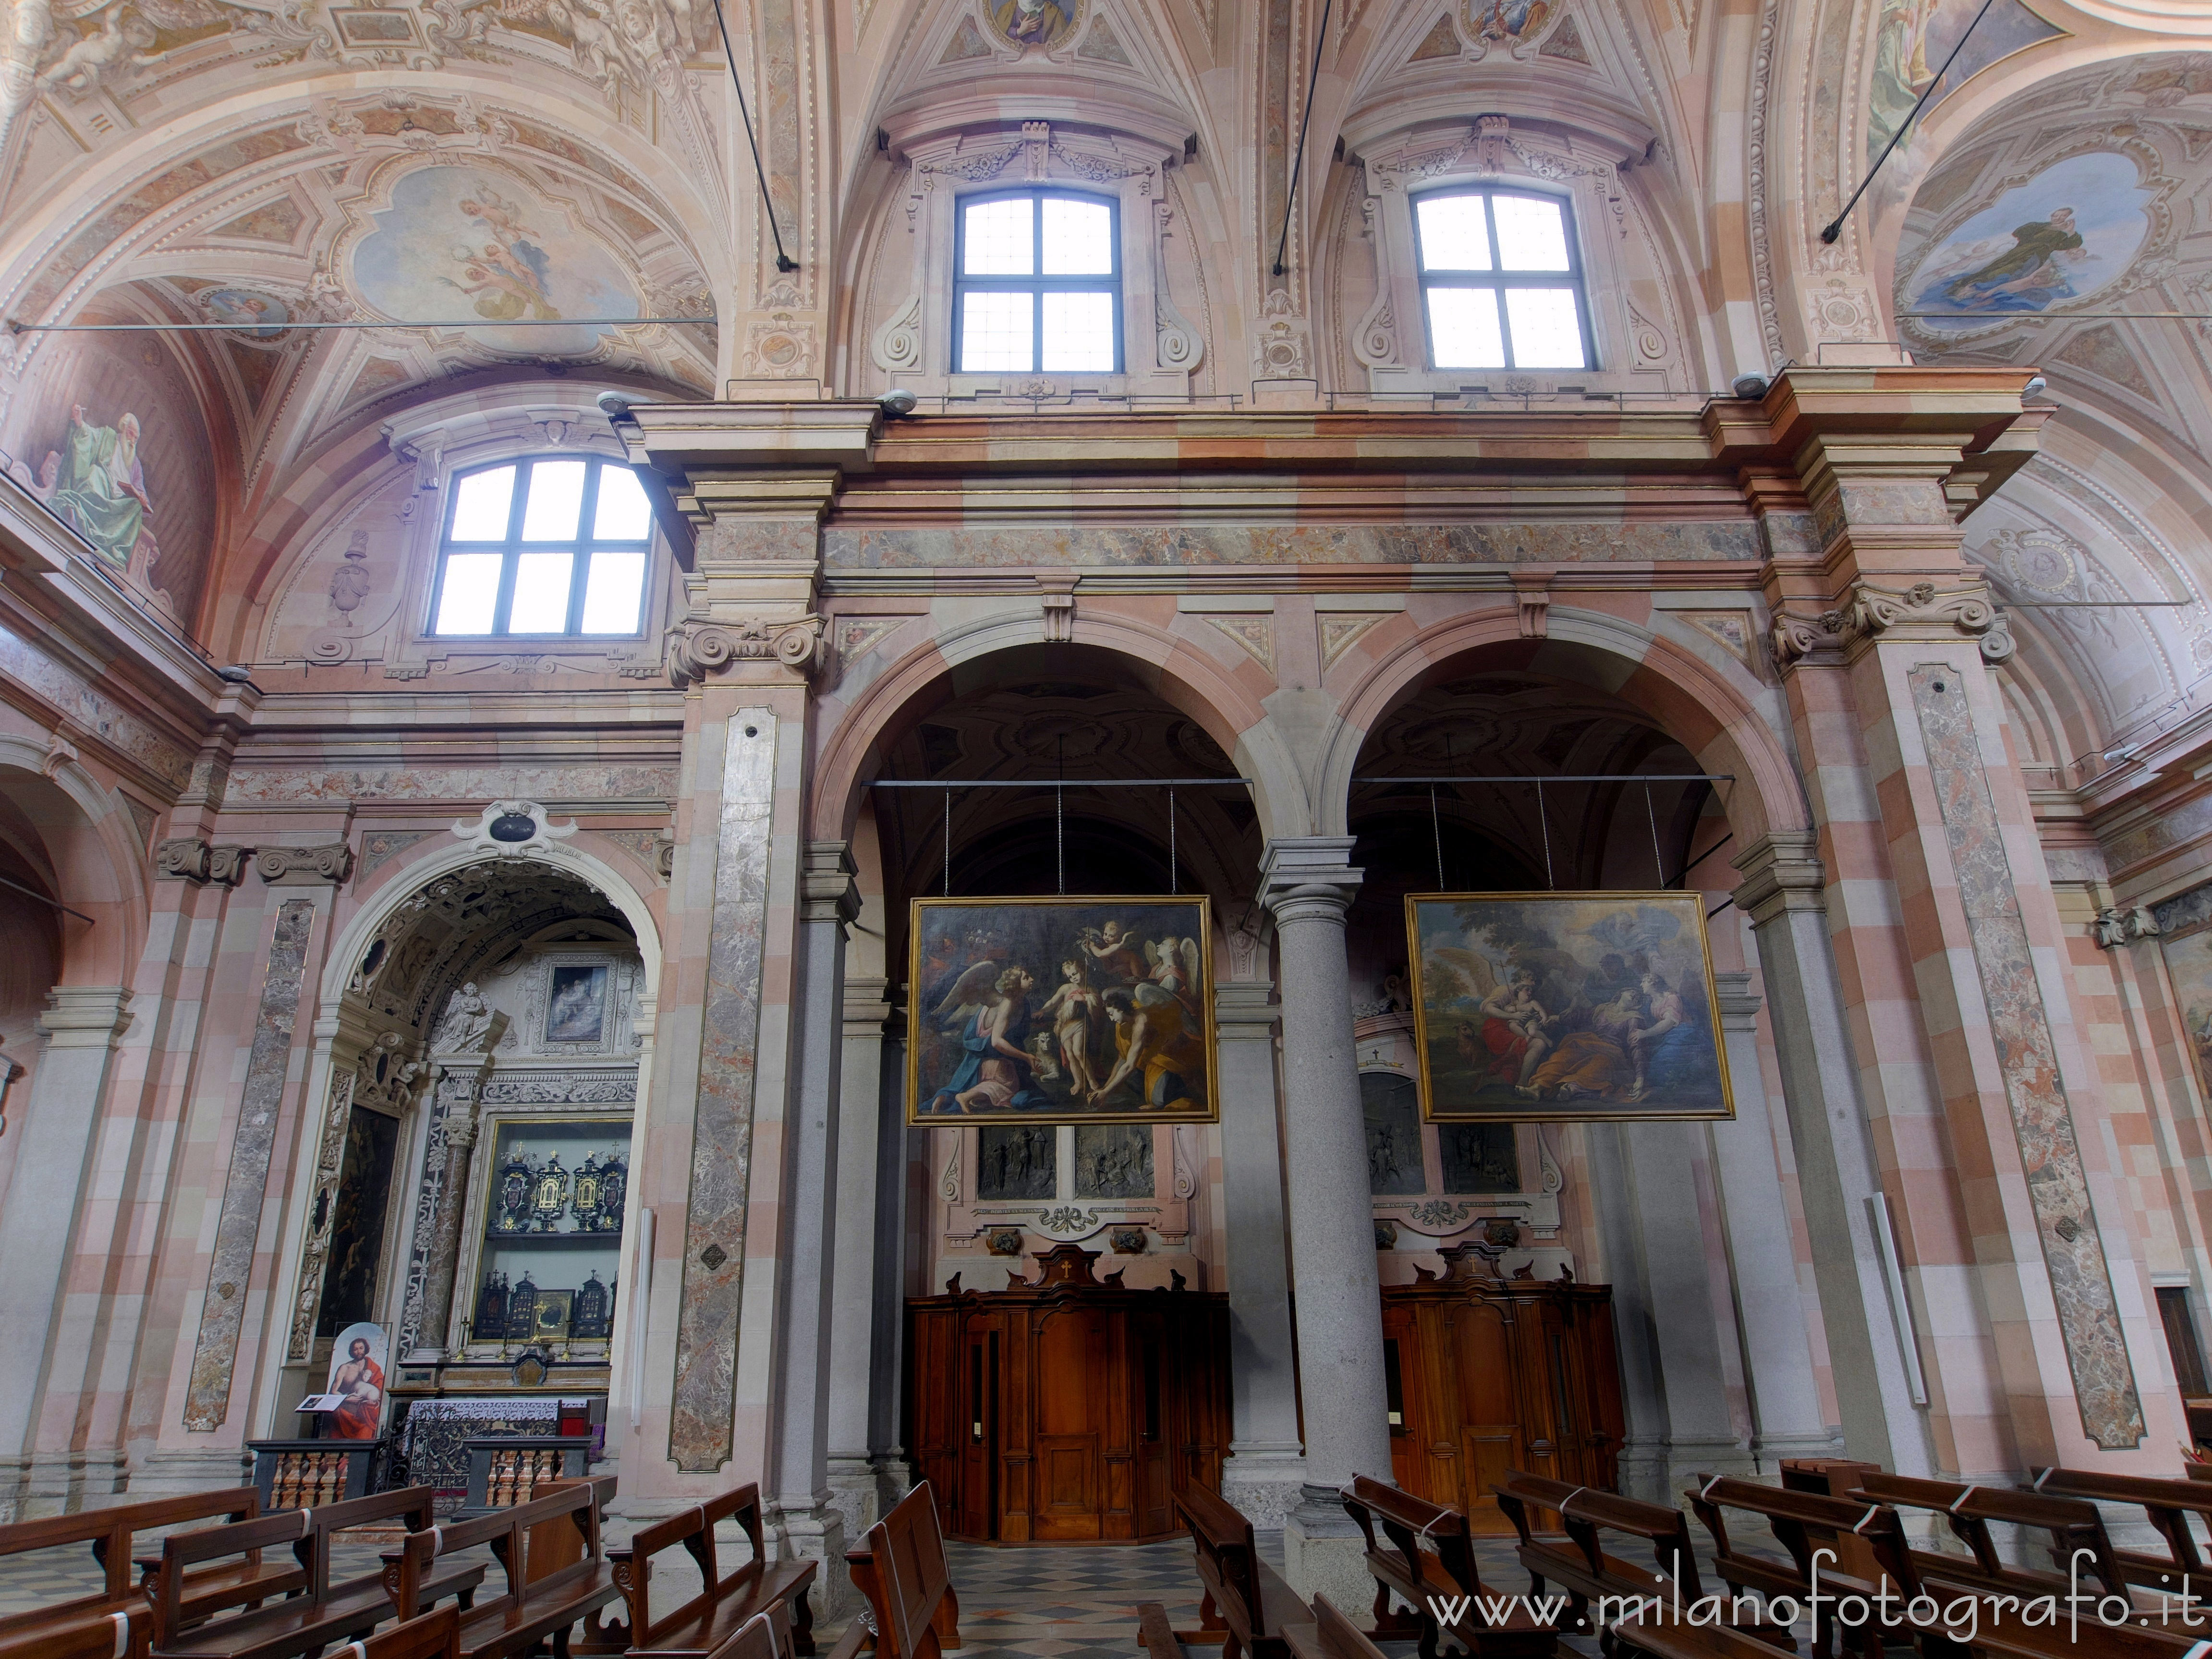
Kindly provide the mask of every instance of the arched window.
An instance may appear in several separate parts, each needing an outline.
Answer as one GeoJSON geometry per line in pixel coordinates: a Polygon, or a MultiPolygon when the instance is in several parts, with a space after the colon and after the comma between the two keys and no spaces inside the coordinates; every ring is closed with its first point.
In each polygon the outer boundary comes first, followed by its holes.
{"type": "Polygon", "coordinates": [[[963,197],[957,220],[952,356],[959,373],[1027,372],[1121,372],[1121,271],[1116,203],[1105,198],[1053,189],[963,197]]]}
{"type": "Polygon", "coordinates": [[[493,465],[455,476],[452,483],[430,616],[432,635],[441,636],[635,636],[640,632],[653,523],[650,505],[633,470],[615,461],[562,457],[493,465]]]}
{"type": "Polygon", "coordinates": [[[1594,368],[1587,306],[1573,227],[1565,203],[1551,196],[1500,189],[1449,189],[1425,193],[1414,199],[1415,241],[1431,363],[1437,368],[1555,369],[1594,368]]]}

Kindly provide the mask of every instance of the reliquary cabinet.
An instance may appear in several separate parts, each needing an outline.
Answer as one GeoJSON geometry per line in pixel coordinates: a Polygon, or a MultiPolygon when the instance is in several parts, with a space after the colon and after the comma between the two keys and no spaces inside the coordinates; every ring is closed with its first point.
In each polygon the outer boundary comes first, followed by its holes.
{"type": "Polygon", "coordinates": [[[948,1534],[968,1540],[1010,1541],[1131,1540],[1168,1537],[1176,1530],[1172,1498],[1194,1484],[1218,1491],[1231,1424],[1226,1295],[1181,1289],[1124,1290],[1117,1274],[1093,1275],[1099,1254],[1066,1243],[1037,1254],[1042,1275],[992,1293],[961,1289],[908,1302],[908,1443],[920,1474],[933,1484],[948,1534]]]}
{"type": "Polygon", "coordinates": [[[1612,1490],[1626,1431],[1608,1286],[1579,1285],[1568,1279],[1499,1278],[1494,1262],[1498,1251],[1469,1243],[1445,1249],[1443,1277],[1420,1269],[1413,1284],[1382,1288],[1386,1372],[1391,1425],[1392,1474],[1398,1485],[1433,1502],[1462,1507],[1477,1534],[1511,1530],[1488,1490],[1510,1468],[1575,1484],[1612,1490]]]}

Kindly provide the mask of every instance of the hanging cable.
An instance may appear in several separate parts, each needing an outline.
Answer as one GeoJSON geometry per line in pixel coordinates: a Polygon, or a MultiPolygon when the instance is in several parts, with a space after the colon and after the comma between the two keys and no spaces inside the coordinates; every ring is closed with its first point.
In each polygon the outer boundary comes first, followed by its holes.
{"type": "Polygon", "coordinates": [[[1995,0],[1985,0],[1911,109],[1890,137],[1888,143],[1836,218],[1820,232],[1820,240],[1826,245],[1838,241],[1844,222],[1933,94],[1941,85],[1974,29],[1993,4],[1995,0]]]}
{"type": "Polygon", "coordinates": [[[428,329],[638,327],[652,325],[714,324],[714,316],[650,316],[629,318],[599,317],[515,319],[490,323],[481,318],[396,321],[368,320],[222,323],[40,324],[9,319],[6,326],[12,336],[30,333],[226,331],[270,337],[291,331],[392,329],[428,329]]]}
{"type": "Polygon", "coordinates": [[[1664,870],[1656,825],[1656,813],[1653,807],[1651,787],[1647,781],[1644,787],[1647,809],[1647,817],[1650,823],[1655,867],[1655,878],[1663,890],[1666,884],[1664,870]]]}
{"type": "Polygon", "coordinates": [[[1540,828],[1542,836],[1546,863],[1547,890],[1555,890],[1556,885],[1548,835],[1548,822],[1543,794],[1543,781],[1540,778],[1536,781],[1537,804],[1539,807],[1540,828]]]}
{"type": "Polygon", "coordinates": [[[1064,823],[1062,812],[1063,785],[1056,781],[1054,796],[1055,823],[1056,884],[1058,894],[1065,896],[1064,823]]]}
{"type": "Polygon", "coordinates": [[[1429,791],[1431,813],[1437,866],[1437,890],[1441,892],[1447,890],[1441,836],[1440,822],[1436,785],[1431,784],[1429,791]]]}
{"type": "Polygon", "coordinates": [[[776,248],[776,269],[784,274],[799,270],[799,263],[788,257],[782,243],[765,173],[738,73],[721,0],[712,0],[750,152],[763,203],[776,248]]]}
{"type": "Polygon", "coordinates": [[[1170,893],[1179,895],[1179,878],[1177,866],[1176,807],[1174,790],[1168,791],[1170,837],[1170,893]]]}
{"type": "Polygon", "coordinates": [[[1278,277],[1286,274],[1283,259],[1297,192],[1301,176],[1321,54],[1325,45],[1332,0],[1325,0],[1318,31],[1304,107],[1302,115],[1292,173],[1286,198],[1283,223],[1271,273],[1278,277]]]}
{"type": "Polygon", "coordinates": [[[946,790],[944,798],[944,868],[942,896],[949,897],[950,885],[951,830],[950,826],[951,790],[946,790]]]}

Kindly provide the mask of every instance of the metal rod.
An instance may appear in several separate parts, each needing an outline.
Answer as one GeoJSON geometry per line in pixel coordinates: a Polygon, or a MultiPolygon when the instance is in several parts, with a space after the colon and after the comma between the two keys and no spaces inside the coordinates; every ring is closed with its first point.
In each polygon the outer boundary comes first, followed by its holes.
{"type": "Polygon", "coordinates": [[[1170,834],[1170,894],[1179,894],[1179,876],[1177,866],[1177,830],[1176,799],[1174,791],[1170,787],[1168,799],[1170,834]]]}
{"type": "Polygon", "coordinates": [[[1474,775],[1426,776],[1358,775],[1351,781],[1355,783],[1533,783],[1540,786],[1546,783],[1581,782],[1735,781],[1735,775],[1682,775],[1598,774],[1595,775],[1474,775]]]}
{"type": "Polygon", "coordinates": [[[1536,781],[1536,793],[1547,868],[1547,890],[1555,889],[1556,885],[1548,835],[1548,821],[1543,793],[1543,780],[1536,781]]]}
{"type": "Polygon", "coordinates": [[[274,334],[295,331],[455,328],[560,328],[716,323],[716,317],[536,319],[493,322],[482,318],[397,321],[331,321],[238,324],[217,323],[39,324],[9,319],[7,326],[11,334],[59,332],[173,332],[215,331],[274,334]]]}
{"type": "Polygon", "coordinates": [[[1271,274],[1279,276],[1287,274],[1283,261],[1298,185],[1301,176],[1320,59],[1324,46],[1333,0],[1325,0],[1320,23],[1295,155],[1293,170],[1286,196],[1284,220],[1271,274]]]}
{"type": "Polygon", "coordinates": [[[946,789],[944,798],[944,857],[942,896],[949,897],[950,881],[951,830],[950,826],[951,809],[951,789],[946,789]]]}
{"type": "Polygon", "coordinates": [[[1912,108],[1894,131],[1881,153],[1837,217],[1820,232],[1820,239],[1825,245],[1837,242],[1844,222],[1945,77],[1975,28],[1995,1],[1985,0],[1912,108]]]}
{"type": "Polygon", "coordinates": [[[1436,787],[1432,784],[1430,787],[1430,799],[1437,875],[1437,891],[1446,890],[1448,886],[1445,878],[1443,855],[1441,837],[1440,817],[1436,787]]]}
{"type": "Polygon", "coordinates": [[[712,0],[732,84],[736,93],[763,204],[776,247],[776,268],[780,273],[795,271],[799,268],[798,263],[788,257],[782,244],[769,191],[738,73],[721,0],[712,0]]]}
{"type": "Polygon", "coordinates": [[[60,902],[37,890],[4,878],[0,878],[0,886],[5,886],[85,921],[88,925],[96,925],[95,919],[60,902]]]}
{"type": "Polygon", "coordinates": [[[1998,601],[2005,610],[2043,610],[2082,608],[2185,608],[2203,602],[2195,599],[2184,599],[2144,600],[2020,602],[2007,599],[1998,601]]]}
{"type": "Polygon", "coordinates": [[[1650,787],[1647,781],[1644,789],[1655,861],[1655,877],[1663,889],[1666,885],[1665,873],[1656,824],[1656,814],[1650,787]]]}
{"type": "MultiPolygon", "coordinates": [[[[1108,780],[1064,780],[1064,787],[1082,788],[1249,787],[1250,781],[1243,778],[1189,778],[1186,777],[1108,780]]],[[[958,779],[916,780],[880,779],[869,781],[866,787],[899,789],[1007,788],[1036,789],[1041,786],[1038,780],[988,780],[958,779]]]]}
{"type": "Polygon", "coordinates": [[[1734,839],[1732,831],[1705,852],[1689,861],[1671,880],[1662,882],[1662,887],[1671,887],[1680,881],[1692,871],[1708,860],[1734,839]]]}
{"type": "Polygon", "coordinates": [[[1899,319],[1958,321],[2057,320],[2212,320],[2212,313],[2190,313],[2172,311],[2138,312],[2063,312],[2004,313],[1942,313],[1905,312],[1894,313],[1899,319]]]}

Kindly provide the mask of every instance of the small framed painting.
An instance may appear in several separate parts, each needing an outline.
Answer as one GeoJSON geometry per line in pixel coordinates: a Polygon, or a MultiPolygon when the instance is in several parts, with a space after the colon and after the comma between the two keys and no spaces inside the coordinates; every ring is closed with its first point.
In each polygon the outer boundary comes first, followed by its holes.
{"type": "Polygon", "coordinates": [[[1723,1118],[1734,1116],[1700,893],[1664,892],[1410,894],[1406,908],[1423,1116],[1429,1121],[1723,1118]]]}
{"type": "Polygon", "coordinates": [[[546,1039],[549,1042],[594,1043],[603,1041],[608,971],[604,965],[556,964],[550,969],[547,1004],[546,1039]]]}
{"type": "Polygon", "coordinates": [[[1210,908],[1205,896],[915,900],[910,929],[908,1106],[910,1122],[1174,1122],[1217,1120],[1210,908]]]}

